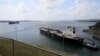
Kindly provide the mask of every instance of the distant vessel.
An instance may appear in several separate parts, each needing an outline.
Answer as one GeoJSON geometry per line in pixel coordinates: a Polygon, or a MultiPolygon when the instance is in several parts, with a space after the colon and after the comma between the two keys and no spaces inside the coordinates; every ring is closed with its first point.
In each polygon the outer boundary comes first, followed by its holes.
{"type": "Polygon", "coordinates": [[[51,38],[62,40],[66,41],[67,42],[71,43],[75,44],[73,43],[80,45],[82,45],[86,47],[94,50],[98,50],[99,48],[95,45],[96,44],[91,41],[91,43],[88,42],[84,40],[84,38],[79,37],[76,35],[76,31],[75,27],[69,27],[71,26],[67,27],[68,28],[64,31],[61,31],[56,29],[52,29],[43,27],[40,27],[40,33],[45,35],[51,38]]]}
{"type": "Polygon", "coordinates": [[[7,23],[12,24],[18,24],[20,22],[18,21],[10,21],[7,23]]]}

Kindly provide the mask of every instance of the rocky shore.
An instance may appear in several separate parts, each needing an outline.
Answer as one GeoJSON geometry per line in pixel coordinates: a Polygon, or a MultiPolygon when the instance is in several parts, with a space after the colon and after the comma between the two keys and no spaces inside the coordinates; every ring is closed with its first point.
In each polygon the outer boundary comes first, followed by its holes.
{"type": "Polygon", "coordinates": [[[98,22],[94,25],[88,27],[90,28],[88,29],[83,30],[83,31],[93,35],[93,38],[100,40],[100,22],[98,22]]]}

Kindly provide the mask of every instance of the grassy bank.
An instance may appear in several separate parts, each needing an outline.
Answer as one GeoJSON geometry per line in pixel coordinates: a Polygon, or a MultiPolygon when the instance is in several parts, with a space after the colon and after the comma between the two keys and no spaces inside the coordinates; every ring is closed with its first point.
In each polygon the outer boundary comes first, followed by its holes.
{"type": "MultiPolygon", "coordinates": [[[[55,51],[55,50],[42,47],[36,46],[31,46],[17,41],[14,41],[14,47],[15,45],[14,49],[15,47],[15,53],[14,51],[15,54],[14,55],[17,56],[78,56],[73,54],[68,54],[57,51],[55,51]]],[[[12,46],[13,43],[13,40],[12,39],[0,38],[0,56],[13,56],[13,44],[12,46]]]]}
{"type": "MultiPolygon", "coordinates": [[[[58,55],[54,53],[43,50],[32,46],[27,45],[17,41],[13,42],[15,43],[15,56],[61,56],[59,55],[58,55]]],[[[0,39],[0,55],[3,56],[13,56],[13,51],[12,44],[12,40],[8,39],[0,39]]]]}

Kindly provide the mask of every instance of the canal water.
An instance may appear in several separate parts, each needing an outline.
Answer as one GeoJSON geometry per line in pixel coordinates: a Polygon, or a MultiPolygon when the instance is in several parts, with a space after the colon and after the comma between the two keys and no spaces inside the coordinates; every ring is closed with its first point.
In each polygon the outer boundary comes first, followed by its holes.
{"type": "Polygon", "coordinates": [[[41,34],[40,35],[39,28],[42,27],[47,27],[55,29],[61,29],[59,30],[63,31],[65,30],[67,26],[75,26],[76,28],[76,32],[79,37],[91,40],[95,42],[99,47],[100,45],[100,41],[93,39],[91,34],[86,33],[81,30],[86,29],[87,29],[89,25],[90,26],[95,24],[95,22],[84,22],[68,21],[58,21],[60,22],[54,21],[47,21],[49,22],[45,21],[41,21],[43,22],[21,22],[18,24],[13,24],[11,25],[7,23],[0,23],[0,37],[2,37],[14,39],[22,42],[28,44],[32,45],[43,46],[54,49],[60,51],[64,51],[62,52],[74,54],[80,56],[100,56],[100,51],[95,51],[88,49],[84,47],[79,46],[74,44],[64,43],[64,41],[60,41],[60,42],[56,40],[49,38],[48,37],[41,34]]]}

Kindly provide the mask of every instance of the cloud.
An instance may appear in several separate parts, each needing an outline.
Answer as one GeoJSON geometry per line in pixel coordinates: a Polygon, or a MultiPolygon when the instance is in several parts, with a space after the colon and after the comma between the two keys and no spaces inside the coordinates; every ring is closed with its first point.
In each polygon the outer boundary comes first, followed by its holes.
{"type": "MultiPolygon", "coordinates": [[[[47,10],[52,9],[59,5],[60,4],[61,4],[65,1],[63,0],[37,0],[37,4],[35,4],[35,7],[38,9],[43,10],[47,10]]],[[[33,0],[33,2],[34,2],[34,1],[33,0]]],[[[33,5],[34,7],[34,4],[33,5]]]]}
{"type": "MultiPolygon", "coordinates": [[[[77,19],[91,19],[92,17],[92,19],[97,17],[95,17],[96,15],[95,16],[96,12],[95,14],[96,11],[98,15],[99,12],[100,15],[100,13],[99,11],[98,13],[100,7],[99,6],[99,5],[93,2],[83,2],[83,3],[78,1],[78,0],[77,1],[79,2],[75,3],[75,6],[69,8],[69,10],[67,14],[69,17],[70,15],[69,19],[71,17],[77,19]],[[95,15],[94,17],[92,16],[95,15]]],[[[99,16],[99,18],[100,18],[100,17],[99,16]]]]}
{"type": "Polygon", "coordinates": [[[26,13],[25,12],[27,11],[24,4],[22,3],[24,2],[21,2],[17,5],[16,6],[8,3],[9,4],[5,4],[1,6],[0,7],[0,18],[2,18],[2,20],[8,19],[13,20],[20,19],[21,18],[22,19],[25,15],[26,13]]]}
{"type": "MultiPolygon", "coordinates": [[[[85,1],[79,0],[74,0],[74,1],[73,5],[72,5],[67,8],[63,9],[59,9],[58,6],[64,4],[62,3],[67,3],[63,5],[65,8],[68,2],[65,2],[65,0],[26,0],[26,2],[23,0],[20,1],[20,0],[19,1],[16,5],[11,1],[13,0],[6,0],[9,2],[7,2],[3,0],[2,3],[2,5],[0,5],[0,20],[8,20],[6,19],[13,20],[21,20],[25,19],[30,20],[68,20],[81,19],[85,19],[98,18],[99,20],[100,16],[99,17],[100,13],[100,4],[97,3],[93,1],[87,0],[89,1],[83,0],[85,1]]],[[[60,8],[62,8],[61,6],[60,8]]]]}
{"type": "Polygon", "coordinates": [[[91,1],[86,1],[82,2],[81,0],[77,0],[77,2],[74,1],[74,5],[65,10],[61,10],[57,13],[58,15],[57,19],[58,18],[62,18],[59,20],[70,20],[83,19],[100,19],[100,15],[99,17],[100,13],[100,6],[99,8],[100,5],[96,3],[93,1],[89,2],[91,1]]]}
{"type": "Polygon", "coordinates": [[[43,7],[49,9],[47,8],[52,8],[59,4],[63,2],[63,0],[42,0],[38,3],[41,3],[39,5],[43,7]]]}
{"type": "Polygon", "coordinates": [[[80,0],[75,0],[74,2],[75,4],[80,3],[80,0]]]}

